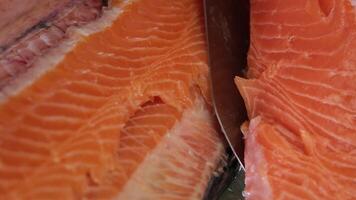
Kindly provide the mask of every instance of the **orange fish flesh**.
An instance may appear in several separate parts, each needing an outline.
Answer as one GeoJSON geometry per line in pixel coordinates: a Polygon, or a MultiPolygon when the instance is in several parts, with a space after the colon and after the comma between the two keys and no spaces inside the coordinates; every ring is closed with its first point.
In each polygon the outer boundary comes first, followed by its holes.
{"type": "Polygon", "coordinates": [[[0,199],[194,199],[201,199],[208,182],[223,156],[224,146],[217,132],[211,111],[208,90],[208,74],[201,1],[193,0],[174,1],[170,0],[138,0],[136,1],[113,1],[111,10],[105,10],[101,18],[82,27],[70,29],[66,40],[60,45],[36,60],[32,67],[3,89],[1,93],[0,116],[0,199]]]}
{"type": "Polygon", "coordinates": [[[246,134],[245,162],[246,166],[246,189],[247,199],[254,200],[272,199],[276,200],[285,199],[320,199],[347,200],[356,199],[356,83],[356,11],[349,0],[324,0],[276,1],[251,0],[251,41],[249,53],[249,63],[248,80],[237,77],[235,81],[245,101],[250,121],[246,134]]]}

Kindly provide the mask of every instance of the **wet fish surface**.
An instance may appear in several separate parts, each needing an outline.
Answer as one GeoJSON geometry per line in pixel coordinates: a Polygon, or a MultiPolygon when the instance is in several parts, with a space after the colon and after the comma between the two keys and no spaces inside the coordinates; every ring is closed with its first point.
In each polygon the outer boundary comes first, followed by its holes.
{"type": "MultiPolygon", "coordinates": [[[[112,1],[107,7],[100,1],[37,1],[38,5],[28,5],[41,8],[42,3],[56,12],[37,13],[37,21],[23,24],[30,28],[15,30],[22,37],[1,40],[0,77],[1,86],[0,105],[0,199],[192,199],[202,199],[208,182],[224,158],[224,145],[218,133],[209,95],[208,72],[202,9],[202,2],[197,0],[160,0],[112,1]]],[[[21,12],[29,12],[30,8],[24,7],[21,12]]],[[[8,19],[16,18],[9,13],[8,19]]]]}
{"type": "Polygon", "coordinates": [[[356,13],[351,1],[347,0],[336,1],[326,0],[276,1],[251,0],[251,41],[248,59],[249,64],[248,79],[237,77],[235,81],[239,90],[244,98],[250,121],[243,126],[246,138],[245,158],[246,170],[246,195],[248,200],[279,199],[356,199],[356,193],[356,92],[356,13]]]}

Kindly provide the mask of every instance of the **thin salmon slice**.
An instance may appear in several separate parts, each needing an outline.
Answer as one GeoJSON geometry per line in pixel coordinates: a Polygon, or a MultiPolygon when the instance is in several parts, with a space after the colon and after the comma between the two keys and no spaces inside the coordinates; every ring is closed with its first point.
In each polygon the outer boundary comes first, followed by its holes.
{"type": "Polygon", "coordinates": [[[0,109],[0,199],[194,199],[202,199],[209,180],[223,157],[224,146],[216,130],[215,123],[210,107],[207,62],[202,14],[202,2],[194,0],[175,1],[171,0],[140,0],[136,1],[113,1],[111,10],[106,10],[101,18],[83,27],[71,29],[70,34],[63,44],[51,50],[36,61],[31,69],[2,90],[0,109]]]}
{"type": "Polygon", "coordinates": [[[249,117],[251,121],[246,132],[246,189],[247,199],[356,199],[356,134],[356,50],[356,14],[350,0],[335,1],[327,0],[277,1],[251,1],[251,42],[249,54],[249,66],[248,79],[237,77],[235,81],[245,101],[249,117]]]}

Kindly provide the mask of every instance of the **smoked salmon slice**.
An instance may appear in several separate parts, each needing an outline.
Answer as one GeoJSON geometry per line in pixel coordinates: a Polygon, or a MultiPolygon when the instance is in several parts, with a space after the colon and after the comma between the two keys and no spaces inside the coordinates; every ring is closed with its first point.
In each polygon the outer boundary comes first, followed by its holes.
{"type": "Polygon", "coordinates": [[[356,199],[356,81],[356,13],[351,1],[347,0],[325,0],[277,1],[251,0],[251,41],[248,59],[249,64],[248,75],[249,79],[237,77],[235,81],[244,99],[250,120],[246,133],[245,161],[246,165],[246,189],[247,199],[271,199],[275,200],[282,199],[356,199]]]}
{"type": "Polygon", "coordinates": [[[61,43],[42,52],[40,57],[34,58],[31,65],[26,65],[26,70],[13,75],[12,79],[1,89],[0,120],[0,199],[168,199],[202,199],[209,180],[223,158],[224,145],[217,131],[210,107],[207,61],[202,13],[202,2],[197,0],[138,0],[134,1],[113,1],[110,8],[104,10],[98,18],[81,26],[68,28],[61,43]]]}

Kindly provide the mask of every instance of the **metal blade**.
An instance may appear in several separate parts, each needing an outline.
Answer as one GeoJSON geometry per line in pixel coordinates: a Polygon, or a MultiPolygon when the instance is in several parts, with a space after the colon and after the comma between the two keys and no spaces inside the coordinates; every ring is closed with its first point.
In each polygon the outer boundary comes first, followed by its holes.
{"type": "Polygon", "coordinates": [[[238,91],[234,83],[234,77],[237,75],[242,76],[247,63],[247,52],[249,44],[249,0],[226,0],[222,1],[216,0],[205,0],[204,4],[205,10],[205,17],[208,46],[210,71],[214,106],[222,131],[225,135],[229,144],[240,163],[243,168],[244,151],[243,138],[240,128],[241,124],[247,119],[246,112],[243,100],[238,91]]]}

